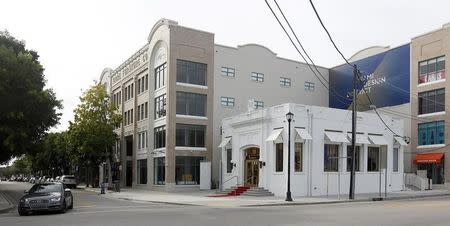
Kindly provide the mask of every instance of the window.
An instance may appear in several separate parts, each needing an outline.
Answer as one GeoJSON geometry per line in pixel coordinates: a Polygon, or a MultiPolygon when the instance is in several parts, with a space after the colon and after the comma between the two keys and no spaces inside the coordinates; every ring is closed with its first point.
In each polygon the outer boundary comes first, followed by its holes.
{"type": "Polygon", "coordinates": [[[398,172],[398,167],[399,161],[398,163],[399,155],[398,157],[399,153],[399,149],[398,148],[394,148],[393,151],[393,172],[398,172]]]}
{"type": "Polygon", "coordinates": [[[200,184],[200,163],[203,159],[203,157],[198,157],[180,156],[176,156],[176,169],[175,174],[176,184],[179,185],[196,185],[200,184]]]}
{"type": "Polygon", "coordinates": [[[207,82],[206,80],[207,78],[207,65],[202,63],[193,62],[184,60],[177,60],[177,82],[206,86],[207,82]]]}
{"type": "Polygon", "coordinates": [[[148,147],[147,135],[147,131],[142,132],[138,133],[138,149],[143,149],[148,147]]]}
{"type": "Polygon", "coordinates": [[[154,147],[155,149],[162,148],[166,146],[165,143],[166,137],[165,126],[162,126],[154,128],[154,147]]]}
{"type": "Polygon", "coordinates": [[[127,101],[131,99],[132,97],[133,99],[134,90],[133,92],[134,86],[134,84],[132,83],[130,84],[124,88],[124,101],[127,101]]]}
{"type": "Polygon", "coordinates": [[[329,144],[325,144],[324,156],[324,172],[338,172],[339,170],[339,158],[338,160],[339,154],[339,145],[329,144]]]}
{"type": "Polygon", "coordinates": [[[235,98],[229,97],[221,97],[221,102],[222,106],[230,107],[234,107],[235,102],[235,98]]]}
{"type": "Polygon", "coordinates": [[[146,76],[143,76],[137,80],[137,94],[139,94],[147,90],[148,90],[148,74],[144,75],[146,76]]]}
{"type": "Polygon", "coordinates": [[[445,142],[445,121],[434,121],[436,122],[422,123],[418,124],[418,145],[427,145],[440,144],[444,144],[445,142]]]}
{"type": "Polygon", "coordinates": [[[164,185],[165,183],[165,157],[158,157],[153,159],[154,161],[154,184],[157,185],[164,185]]]}
{"type": "Polygon", "coordinates": [[[233,68],[226,67],[222,67],[221,70],[221,75],[227,77],[235,77],[235,69],[233,68]]]}
{"type": "Polygon", "coordinates": [[[166,101],[166,94],[164,94],[155,98],[155,104],[154,111],[155,119],[161,118],[162,117],[166,115],[166,109],[165,111],[166,101]]]}
{"type": "Polygon", "coordinates": [[[141,117],[140,113],[141,111],[141,105],[138,105],[137,108],[137,121],[139,121],[141,117]]]}
{"type": "Polygon", "coordinates": [[[291,80],[290,78],[280,77],[280,85],[284,87],[290,87],[291,85],[291,80]]]}
{"type": "Polygon", "coordinates": [[[147,159],[143,159],[141,160],[137,160],[137,172],[138,184],[147,184],[147,159]]]}
{"type": "Polygon", "coordinates": [[[185,115],[202,116],[206,116],[206,103],[207,97],[205,94],[201,94],[184,92],[177,92],[176,109],[176,113],[178,114],[185,115]]]}
{"type": "Polygon", "coordinates": [[[283,143],[278,143],[276,144],[275,157],[276,157],[275,162],[275,171],[278,172],[282,172],[283,170],[283,143]]]}
{"type": "Polygon", "coordinates": [[[446,111],[445,110],[445,89],[443,88],[441,89],[433,90],[419,93],[418,105],[419,114],[423,114],[446,111]]]}
{"type": "Polygon", "coordinates": [[[255,110],[256,109],[264,108],[264,102],[262,101],[256,101],[254,102],[255,106],[255,110]]]}
{"type": "Polygon", "coordinates": [[[440,80],[445,79],[445,56],[435,58],[419,62],[419,80],[418,82],[419,84],[431,82],[440,80]]]}
{"type": "Polygon", "coordinates": [[[252,72],[251,76],[251,80],[253,81],[260,82],[264,82],[264,74],[255,72],[252,72]]]}
{"type": "Polygon", "coordinates": [[[305,81],[304,86],[305,90],[308,91],[314,91],[315,89],[315,83],[311,82],[305,81]]]}
{"type": "Polygon", "coordinates": [[[165,82],[167,71],[167,63],[163,63],[163,64],[155,68],[155,90],[160,88],[164,86],[165,86],[165,82]]]}
{"type": "Polygon", "coordinates": [[[303,143],[297,142],[295,144],[294,164],[295,164],[294,167],[295,172],[302,172],[303,170],[303,143]]]}
{"type": "Polygon", "coordinates": [[[124,124],[125,126],[129,125],[133,123],[133,109],[129,110],[124,112],[124,124]]]}
{"type": "MultiPolygon", "coordinates": [[[[347,172],[351,172],[352,156],[353,146],[347,146],[347,172]]],[[[360,170],[360,146],[356,146],[355,161],[355,172],[361,171],[360,170]]]]}
{"type": "Polygon", "coordinates": [[[148,118],[148,113],[147,115],[148,111],[147,109],[148,107],[148,102],[146,102],[140,105],[138,105],[137,112],[137,121],[142,120],[148,118]]]}
{"type": "Polygon", "coordinates": [[[368,172],[370,172],[379,171],[380,157],[380,152],[379,147],[368,147],[368,172]]]}
{"type": "Polygon", "coordinates": [[[231,173],[232,171],[233,166],[231,160],[232,162],[232,150],[231,148],[227,148],[226,151],[226,171],[227,173],[231,173]]]}
{"type": "Polygon", "coordinates": [[[176,146],[193,147],[205,147],[205,136],[206,126],[202,125],[180,124],[176,124],[176,146]]]}

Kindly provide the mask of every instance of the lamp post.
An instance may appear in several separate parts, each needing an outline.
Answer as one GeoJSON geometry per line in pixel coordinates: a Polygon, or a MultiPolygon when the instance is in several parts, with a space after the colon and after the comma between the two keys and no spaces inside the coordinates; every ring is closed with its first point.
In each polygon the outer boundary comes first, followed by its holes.
{"type": "Polygon", "coordinates": [[[287,176],[288,174],[287,181],[287,187],[286,200],[284,201],[293,201],[291,196],[290,185],[290,176],[291,172],[290,167],[291,159],[290,161],[291,151],[291,122],[293,118],[294,114],[290,112],[289,111],[286,115],[286,118],[288,122],[288,169],[287,176]]]}

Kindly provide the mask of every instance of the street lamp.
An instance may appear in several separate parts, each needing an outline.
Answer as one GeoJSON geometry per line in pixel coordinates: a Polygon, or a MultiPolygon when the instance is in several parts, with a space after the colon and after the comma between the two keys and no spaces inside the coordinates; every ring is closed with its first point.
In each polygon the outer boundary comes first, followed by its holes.
{"type": "Polygon", "coordinates": [[[286,119],[288,122],[288,169],[287,186],[286,201],[293,201],[291,196],[290,185],[290,176],[291,172],[290,167],[291,160],[290,159],[291,153],[290,148],[291,150],[291,122],[293,118],[294,114],[290,112],[289,111],[286,115],[286,119]]]}

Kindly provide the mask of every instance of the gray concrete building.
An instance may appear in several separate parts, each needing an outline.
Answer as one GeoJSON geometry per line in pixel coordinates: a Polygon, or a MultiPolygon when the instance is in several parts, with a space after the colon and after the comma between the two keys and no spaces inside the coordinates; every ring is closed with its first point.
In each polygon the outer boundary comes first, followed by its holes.
{"type": "MultiPolygon", "coordinates": [[[[214,43],[214,34],[182,26],[175,21],[161,19],[153,27],[144,46],[114,70],[107,68],[101,73],[100,82],[106,85],[112,102],[118,106],[118,111],[123,115],[123,122],[115,130],[120,139],[114,149],[113,177],[120,180],[121,186],[142,188],[155,190],[174,191],[182,189],[198,189],[200,182],[200,165],[204,162],[211,162],[211,178],[202,180],[210,180],[213,188],[219,186],[220,180],[221,151],[218,147],[221,141],[221,123],[223,118],[286,102],[328,107],[328,92],[304,63],[278,57],[276,53],[261,45],[253,44],[230,47],[214,43]]],[[[328,69],[319,67],[322,74],[328,80],[328,69]]]]}

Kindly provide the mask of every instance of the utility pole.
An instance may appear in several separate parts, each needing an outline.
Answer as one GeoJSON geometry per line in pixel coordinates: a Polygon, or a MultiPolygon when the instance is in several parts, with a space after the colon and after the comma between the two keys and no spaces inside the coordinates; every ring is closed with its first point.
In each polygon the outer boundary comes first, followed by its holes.
{"type": "Polygon", "coordinates": [[[354,199],[355,187],[355,168],[356,160],[355,162],[356,154],[356,133],[357,105],[357,97],[356,86],[358,74],[357,75],[358,71],[355,63],[353,70],[353,82],[352,86],[353,90],[353,96],[352,101],[353,99],[352,112],[352,146],[351,167],[350,180],[349,195],[349,199],[354,199]]]}

